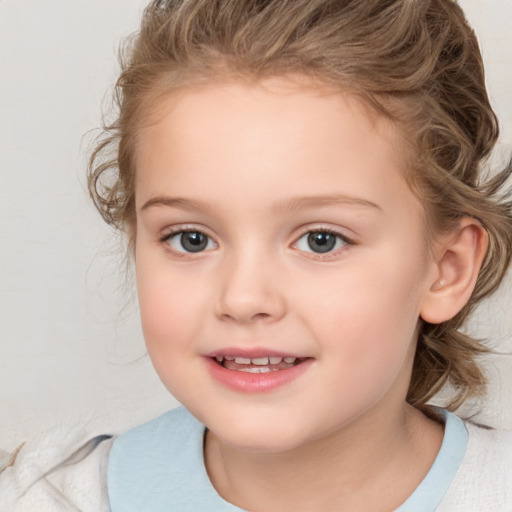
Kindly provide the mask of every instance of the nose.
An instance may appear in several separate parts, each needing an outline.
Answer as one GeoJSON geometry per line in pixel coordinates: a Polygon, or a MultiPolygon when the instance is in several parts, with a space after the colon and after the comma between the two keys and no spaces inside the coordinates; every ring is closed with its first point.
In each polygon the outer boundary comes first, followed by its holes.
{"type": "Polygon", "coordinates": [[[222,273],[221,281],[215,309],[216,316],[222,320],[243,324],[260,323],[258,322],[271,323],[279,320],[286,314],[286,303],[279,277],[279,271],[265,254],[258,255],[253,253],[243,255],[226,262],[226,267],[222,273]]]}

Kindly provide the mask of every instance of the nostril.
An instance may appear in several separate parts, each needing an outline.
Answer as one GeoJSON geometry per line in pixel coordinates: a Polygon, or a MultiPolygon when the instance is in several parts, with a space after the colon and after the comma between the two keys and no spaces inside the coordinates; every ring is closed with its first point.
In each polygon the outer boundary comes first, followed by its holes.
{"type": "Polygon", "coordinates": [[[228,313],[221,314],[221,318],[227,321],[233,321],[239,323],[249,323],[265,321],[271,319],[272,315],[263,312],[259,313],[245,315],[241,313],[240,314],[228,313]]]}
{"type": "Polygon", "coordinates": [[[270,316],[268,313],[258,313],[254,315],[253,315],[252,319],[255,320],[263,320],[271,317],[270,316]]]}

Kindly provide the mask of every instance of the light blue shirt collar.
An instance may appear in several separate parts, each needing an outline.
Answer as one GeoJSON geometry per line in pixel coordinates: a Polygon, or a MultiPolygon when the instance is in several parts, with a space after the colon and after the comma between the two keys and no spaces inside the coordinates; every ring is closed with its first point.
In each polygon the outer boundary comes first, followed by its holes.
{"type": "MultiPolygon", "coordinates": [[[[218,494],[208,478],[203,459],[203,441],[205,429],[186,409],[180,407],[165,414],[120,436],[114,443],[109,459],[108,478],[109,499],[112,512],[167,512],[171,510],[192,510],[196,512],[244,512],[237,507],[227,502],[218,494]]],[[[395,512],[434,512],[441,502],[451,484],[465,454],[468,436],[464,423],[454,414],[438,409],[438,413],[445,420],[445,432],[441,448],[429,472],[413,493],[395,512]]]]}
{"type": "Polygon", "coordinates": [[[445,420],[445,430],[441,448],[431,468],[423,480],[413,493],[395,512],[433,512],[437,509],[449,488],[460,466],[465,455],[468,441],[468,433],[463,421],[454,414],[442,409],[435,410],[445,420]]]}

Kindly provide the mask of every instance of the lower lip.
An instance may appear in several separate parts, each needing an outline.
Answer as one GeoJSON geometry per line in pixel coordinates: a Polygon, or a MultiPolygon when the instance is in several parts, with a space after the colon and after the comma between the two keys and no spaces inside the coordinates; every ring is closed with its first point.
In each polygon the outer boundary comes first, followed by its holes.
{"type": "Polygon", "coordinates": [[[313,359],[307,359],[299,364],[289,368],[265,373],[252,373],[228,369],[223,367],[210,357],[205,357],[206,363],[213,378],[229,389],[241,392],[252,393],[260,393],[269,392],[286,385],[298,378],[301,375],[311,366],[313,359]]]}

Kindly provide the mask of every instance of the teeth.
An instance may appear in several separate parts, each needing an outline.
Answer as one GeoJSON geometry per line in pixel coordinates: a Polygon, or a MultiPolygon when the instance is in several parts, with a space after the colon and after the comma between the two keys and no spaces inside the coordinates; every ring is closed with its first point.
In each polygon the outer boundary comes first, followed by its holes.
{"type": "Polygon", "coordinates": [[[262,367],[266,366],[270,363],[272,365],[277,365],[284,361],[285,363],[290,364],[295,363],[297,359],[296,357],[290,357],[270,356],[266,356],[253,358],[217,355],[215,358],[217,362],[221,363],[224,361],[233,361],[237,364],[242,365],[253,365],[262,367]]]}
{"type": "Polygon", "coordinates": [[[264,366],[260,366],[262,367],[253,367],[243,368],[239,369],[239,371],[251,373],[268,373],[273,371],[277,371],[276,369],[272,369],[268,367],[264,366]]]}
{"type": "Polygon", "coordinates": [[[251,360],[252,364],[256,365],[260,365],[263,366],[268,365],[269,362],[269,358],[267,357],[261,357],[259,358],[252,358],[251,360]]]}

